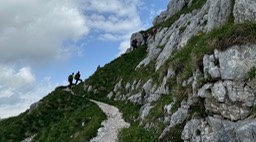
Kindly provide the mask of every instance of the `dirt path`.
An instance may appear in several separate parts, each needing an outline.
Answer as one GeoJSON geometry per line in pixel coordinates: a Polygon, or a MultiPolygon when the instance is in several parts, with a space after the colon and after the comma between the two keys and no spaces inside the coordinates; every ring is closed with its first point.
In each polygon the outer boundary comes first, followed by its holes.
{"type": "Polygon", "coordinates": [[[130,124],[126,122],[122,119],[122,115],[116,107],[100,102],[92,100],[91,101],[96,103],[102,110],[107,116],[107,120],[103,121],[102,124],[104,126],[99,129],[96,137],[90,140],[90,142],[117,142],[118,140],[118,133],[122,128],[126,128],[130,127],[130,124]]]}

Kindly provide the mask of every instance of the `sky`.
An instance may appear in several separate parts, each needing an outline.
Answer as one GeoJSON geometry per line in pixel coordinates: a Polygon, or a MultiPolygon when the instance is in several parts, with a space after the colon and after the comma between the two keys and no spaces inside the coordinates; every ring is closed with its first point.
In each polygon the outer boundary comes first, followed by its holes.
{"type": "Polygon", "coordinates": [[[129,46],[131,34],[151,27],[153,19],[162,11],[166,10],[169,0],[68,0],[1,0],[0,11],[1,22],[0,23],[0,118],[6,118],[11,116],[15,116],[28,109],[31,104],[38,101],[51,92],[58,86],[63,85],[68,85],[67,77],[70,73],[80,71],[82,80],[84,80],[94,73],[98,65],[103,66],[116,58],[126,51],[129,46]]]}

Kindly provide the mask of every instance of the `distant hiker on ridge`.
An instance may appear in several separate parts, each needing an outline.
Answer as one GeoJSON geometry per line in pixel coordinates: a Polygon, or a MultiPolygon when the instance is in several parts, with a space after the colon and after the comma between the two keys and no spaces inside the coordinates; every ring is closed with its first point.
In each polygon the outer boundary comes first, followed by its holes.
{"type": "Polygon", "coordinates": [[[147,32],[144,32],[143,34],[143,38],[144,44],[147,44],[147,41],[148,37],[149,37],[147,32]]]}
{"type": "Polygon", "coordinates": [[[157,28],[155,26],[152,30],[153,41],[154,39],[155,41],[155,36],[157,33],[157,28]]]}
{"type": "Polygon", "coordinates": [[[131,44],[134,49],[138,48],[137,43],[138,45],[138,43],[137,39],[133,39],[131,44]]]}
{"type": "Polygon", "coordinates": [[[99,71],[101,67],[99,66],[101,65],[98,65],[96,71],[99,71]]]}
{"type": "Polygon", "coordinates": [[[75,76],[76,83],[74,84],[77,85],[78,81],[82,82],[82,79],[80,79],[80,72],[78,71],[75,76]]]}
{"type": "Polygon", "coordinates": [[[72,85],[75,85],[73,83],[74,73],[72,73],[72,74],[68,76],[68,77],[69,86],[68,86],[71,90],[72,85]]]}

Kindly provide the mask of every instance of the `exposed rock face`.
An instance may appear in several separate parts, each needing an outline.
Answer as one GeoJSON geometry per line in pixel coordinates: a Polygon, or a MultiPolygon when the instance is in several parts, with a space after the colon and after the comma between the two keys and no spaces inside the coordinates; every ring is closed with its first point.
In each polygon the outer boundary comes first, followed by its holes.
{"type": "Polygon", "coordinates": [[[168,5],[167,10],[162,12],[161,13],[159,16],[155,17],[155,19],[153,21],[153,25],[156,25],[168,19],[168,18],[172,16],[178,12],[183,8],[186,6],[190,6],[192,1],[194,0],[171,0],[168,5]]]}
{"type": "MultiPolygon", "coordinates": [[[[158,70],[173,53],[177,50],[185,46],[190,38],[201,32],[208,32],[215,28],[225,24],[228,20],[228,16],[230,15],[231,9],[231,2],[226,0],[219,0],[211,1],[213,0],[208,0],[202,8],[198,10],[193,10],[192,12],[185,15],[181,15],[179,19],[173,23],[171,27],[167,28],[159,29],[154,42],[148,44],[149,50],[148,49],[149,55],[136,67],[138,68],[143,65],[147,65],[151,60],[156,60],[156,70],[158,70]],[[164,46],[163,50],[156,49],[159,46],[164,46]]],[[[179,5],[183,2],[187,3],[183,0],[178,2],[176,1],[170,1],[175,2],[179,5]]]]}
{"type": "Polygon", "coordinates": [[[29,115],[31,113],[39,106],[40,102],[36,102],[32,104],[31,103],[29,110],[29,115]]]}
{"type": "Polygon", "coordinates": [[[32,137],[27,138],[20,142],[32,142],[34,137],[36,136],[36,134],[34,135],[30,136],[32,137]]]}
{"type": "Polygon", "coordinates": [[[133,46],[132,48],[131,44],[134,39],[138,40],[137,41],[137,46],[141,46],[143,43],[143,35],[139,32],[135,33],[133,33],[130,39],[130,48],[127,49],[126,53],[128,53],[132,51],[133,50],[133,46]]]}
{"type": "Polygon", "coordinates": [[[198,96],[205,98],[205,105],[206,111],[216,114],[218,114],[222,116],[231,120],[240,120],[245,118],[248,117],[251,111],[251,107],[253,106],[255,99],[255,97],[252,89],[248,86],[240,82],[226,81],[222,82],[220,81],[214,84],[209,84],[209,83],[203,86],[198,92],[198,96]]]}
{"type": "Polygon", "coordinates": [[[253,119],[243,121],[233,122],[228,121],[217,118],[209,117],[205,120],[201,119],[194,119],[188,122],[187,123],[182,133],[182,139],[186,142],[221,142],[219,141],[226,142],[239,142],[237,141],[246,142],[254,142],[255,140],[256,132],[255,134],[256,126],[256,121],[253,119]]]}
{"type": "Polygon", "coordinates": [[[238,46],[236,45],[232,47],[223,52],[216,50],[214,55],[205,55],[203,60],[204,64],[204,68],[205,76],[206,78],[209,74],[212,78],[218,78],[220,77],[225,80],[240,80],[246,77],[246,76],[248,72],[251,68],[256,66],[256,58],[255,60],[256,54],[256,45],[244,45],[238,46]],[[219,65],[214,64],[217,62],[219,65]]]}
{"type": "MultiPolygon", "coordinates": [[[[177,110],[173,111],[172,108],[177,103],[175,99],[169,104],[163,106],[163,121],[167,126],[158,138],[162,140],[172,128],[190,119],[183,128],[182,139],[188,142],[196,142],[243,141],[254,142],[256,136],[255,129],[256,121],[253,113],[256,103],[256,79],[248,80],[247,76],[252,67],[256,67],[256,44],[249,44],[242,45],[234,45],[223,50],[219,50],[215,49],[213,54],[203,56],[203,69],[197,69],[193,71],[193,75],[181,81],[182,87],[190,87],[191,91],[186,93],[187,98],[182,101],[177,110]],[[203,104],[205,116],[198,118],[189,115],[190,109],[199,103],[203,104]],[[208,79],[212,81],[201,83],[208,79]]],[[[146,81],[143,79],[139,79],[128,82],[119,81],[114,88],[108,95],[109,98],[114,98],[118,100],[124,100],[141,105],[139,118],[137,119],[141,122],[145,121],[151,110],[155,107],[154,104],[163,95],[170,95],[173,88],[168,84],[170,80],[179,79],[171,66],[161,68],[170,57],[177,51],[185,47],[188,41],[193,37],[199,34],[210,32],[215,28],[227,24],[229,17],[233,14],[235,23],[243,23],[247,21],[255,21],[256,17],[256,1],[252,0],[237,0],[231,14],[231,0],[207,0],[205,4],[201,7],[181,16],[168,27],[160,27],[154,39],[149,37],[147,45],[148,56],[138,64],[135,70],[142,68],[154,61],[155,65],[155,71],[161,71],[161,80],[157,80],[150,79],[146,81]]],[[[196,0],[171,0],[166,11],[162,12],[159,16],[154,19],[153,24],[155,25],[164,21],[178,12],[183,8],[191,6],[196,0]]],[[[142,40],[142,35],[139,33],[134,33],[131,39],[138,39],[142,40]]]]}
{"type": "Polygon", "coordinates": [[[254,66],[256,66],[256,58],[255,60],[256,54],[256,45],[245,45],[241,46],[235,46],[230,48],[226,51],[224,52],[220,52],[219,56],[218,54],[220,64],[220,68],[221,78],[224,79],[239,80],[245,78],[246,75],[249,70],[254,66]]]}
{"type": "Polygon", "coordinates": [[[184,121],[188,116],[188,111],[189,107],[186,103],[186,101],[183,101],[180,108],[171,116],[170,121],[170,122],[169,126],[166,127],[162,133],[159,138],[159,140],[161,140],[165,137],[172,127],[173,127],[184,122],[184,121]]]}
{"type": "Polygon", "coordinates": [[[234,8],[234,12],[235,22],[238,23],[243,23],[247,21],[255,21],[256,19],[256,1],[254,0],[236,0],[234,8]]]}

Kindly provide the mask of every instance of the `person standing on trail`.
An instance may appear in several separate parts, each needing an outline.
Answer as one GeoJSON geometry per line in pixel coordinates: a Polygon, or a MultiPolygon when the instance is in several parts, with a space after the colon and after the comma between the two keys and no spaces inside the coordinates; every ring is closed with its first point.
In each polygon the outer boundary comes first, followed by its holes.
{"type": "Polygon", "coordinates": [[[101,65],[98,65],[96,71],[99,71],[101,67],[99,66],[101,65]]]}
{"type": "Polygon", "coordinates": [[[137,39],[133,39],[131,44],[133,48],[133,49],[137,49],[138,47],[137,43],[138,45],[138,43],[137,39]]]}
{"type": "Polygon", "coordinates": [[[76,83],[74,84],[77,85],[78,81],[82,82],[82,79],[80,79],[80,72],[78,71],[75,76],[76,83]]]}
{"type": "Polygon", "coordinates": [[[155,26],[152,30],[153,41],[154,39],[155,41],[155,37],[157,33],[157,31],[158,31],[156,27],[155,26]]]}
{"type": "Polygon", "coordinates": [[[69,86],[70,90],[73,84],[73,80],[74,76],[73,78],[74,74],[73,72],[72,74],[68,76],[68,77],[69,86]]]}
{"type": "Polygon", "coordinates": [[[143,35],[143,38],[144,44],[147,44],[148,34],[149,33],[145,32],[141,35],[143,35]]]}

